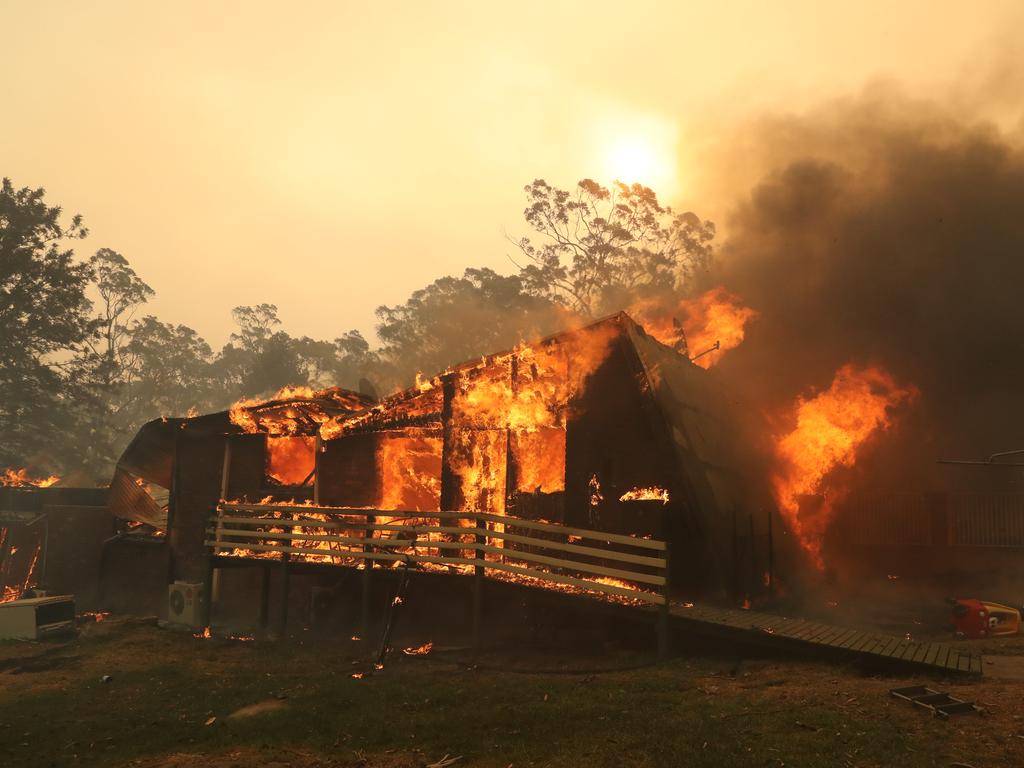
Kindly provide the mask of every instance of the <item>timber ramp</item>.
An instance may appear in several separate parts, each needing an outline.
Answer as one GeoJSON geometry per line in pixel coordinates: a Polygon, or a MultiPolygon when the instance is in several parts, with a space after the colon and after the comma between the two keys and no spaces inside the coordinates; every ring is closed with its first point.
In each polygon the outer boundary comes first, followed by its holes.
{"type": "Polygon", "coordinates": [[[809,651],[835,659],[910,666],[932,673],[982,675],[982,658],[980,654],[967,652],[945,643],[920,641],[813,621],[754,611],[698,605],[674,605],[670,607],[673,629],[726,639],[809,651]]]}

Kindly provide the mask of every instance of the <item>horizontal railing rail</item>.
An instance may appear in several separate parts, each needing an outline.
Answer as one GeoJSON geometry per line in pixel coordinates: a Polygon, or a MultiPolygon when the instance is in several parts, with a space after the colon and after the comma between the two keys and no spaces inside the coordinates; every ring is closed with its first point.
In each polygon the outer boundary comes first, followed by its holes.
{"type": "Polygon", "coordinates": [[[404,510],[223,502],[217,505],[207,527],[205,542],[212,555],[315,562],[372,568],[374,563],[436,566],[499,579],[522,577],[660,606],[668,606],[668,550],[664,541],[486,513],[458,512],[425,512],[404,510]]]}

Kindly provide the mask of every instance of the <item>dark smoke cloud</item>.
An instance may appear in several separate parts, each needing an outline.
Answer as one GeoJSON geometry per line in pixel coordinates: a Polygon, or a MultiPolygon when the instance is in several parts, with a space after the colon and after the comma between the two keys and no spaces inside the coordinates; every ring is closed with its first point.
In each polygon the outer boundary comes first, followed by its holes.
{"type": "Polygon", "coordinates": [[[922,394],[900,419],[900,428],[878,443],[873,470],[891,484],[930,482],[936,478],[935,458],[983,456],[998,450],[1024,448],[1024,159],[1018,139],[935,103],[916,102],[885,86],[806,116],[763,120],[741,143],[753,165],[773,165],[726,221],[727,236],[713,281],[723,283],[761,313],[741,347],[725,355],[717,370],[734,391],[763,413],[774,414],[810,388],[827,388],[835,371],[846,362],[883,365],[903,384],[915,384],[922,394]]]}

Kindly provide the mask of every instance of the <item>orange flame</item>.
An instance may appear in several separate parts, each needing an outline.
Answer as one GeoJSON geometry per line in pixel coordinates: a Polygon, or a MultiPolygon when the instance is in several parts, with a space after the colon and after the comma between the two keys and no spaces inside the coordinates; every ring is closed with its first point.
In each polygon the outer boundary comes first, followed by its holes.
{"type": "Polygon", "coordinates": [[[36,487],[41,488],[50,487],[59,482],[61,478],[57,475],[51,475],[45,478],[36,478],[29,476],[27,470],[23,468],[14,469],[8,468],[0,472],[0,486],[17,487],[36,487]]]}
{"type": "Polygon", "coordinates": [[[303,436],[274,437],[267,435],[267,474],[284,485],[300,485],[312,474],[315,464],[315,438],[303,436]]]}
{"type": "Polygon", "coordinates": [[[634,488],[621,495],[619,499],[620,502],[633,501],[655,500],[660,501],[664,504],[668,503],[670,499],[669,492],[664,488],[656,487],[634,488]]]}
{"type": "MultiPolygon", "coordinates": [[[[0,603],[6,603],[18,600],[33,583],[35,578],[37,566],[39,560],[42,543],[37,541],[23,581],[20,585],[11,585],[5,586],[0,597],[0,603]]],[[[12,557],[17,551],[17,547],[11,547],[9,554],[12,557]]]]}
{"type": "Polygon", "coordinates": [[[776,499],[781,512],[816,566],[822,570],[821,544],[833,513],[833,505],[846,491],[832,474],[838,467],[851,467],[856,463],[858,450],[872,435],[891,426],[891,410],[915,397],[918,391],[912,386],[898,386],[889,373],[878,367],[861,368],[848,363],[837,371],[829,389],[811,396],[799,397],[793,408],[794,429],[776,440],[775,452],[779,467],[773,478],[776,499]],[[806,503],[807,497],[822,496],[817,508],[806,503]]]}
{"type": "Polygon", "coordinates": [[[377,450],[377,459],[380,475],[380,495],[378,506],[380,510],[440,511],[440,486],[442,441],[441,437],[392,435],[382,434],[377,450]]]}
{"type": "Polygon", "coordinates": [[[432,650],[433,646],[433,642],[428,642],[420,646],[412,648],[405,648],[402,652],[406,655],[414,656],[421,655],[428,655],[432,650]]]}
{"type": "Polygon", "coordinates": [[[268,399],[243,398],[234,403],[228,411],[230,421],[247,433],[263,432],[272,435],[283,436],[310,433],[311,426],[325,425],[334,417],[314,402],[302,401],[327,401],[338,410],[349,413],[365,409],[370,402],[363,396],[336,388],[315,390],[307,386],[285,386],[268,399]]]}
{"type": "Polygon", "coordinates": [[[659,301],[639,301],[629,309],[647,332],[661,342],[695,358],[695,364],[708,369],[722,358],[720,353],[702,354],[713,350],[726,351],[737,347],[744,341],[747,324],[759,315],[756,311],[744,305],[740,297],[719,286],[695,298],[683,300],[672,306],[659,301]]]}

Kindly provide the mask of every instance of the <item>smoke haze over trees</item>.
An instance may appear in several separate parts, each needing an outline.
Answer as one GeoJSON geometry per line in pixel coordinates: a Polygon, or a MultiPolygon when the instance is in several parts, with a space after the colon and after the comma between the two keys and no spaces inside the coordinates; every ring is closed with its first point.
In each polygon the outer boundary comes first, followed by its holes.
{"type": "Polygon", "coordinates": [[[691,213],[678,215],[659,204],[654,192],[639,185],[606,188],[584,179],[571,194],[538,180],[527,187],[526,221],[544,242],[516,241],[528,260],[517,275],[501,275],[490,269],[467,269],[461,277],[442,277],[412,294],[405,304],[377,309],[379,348],[375,348],[355,329],[330,340],[294,337],[283,330],[276,305],[268,303],[232,309],[237,329],[218,353],[191,327],[164,323],[140,312],[154,293],[121,254],[104,247],[82,261],[65,242],[88,235],[78,215],[62,228],[59,207],[47,206],[43,189],[17,189],[6,179],[2,190],[4,297],[9,308],[4,343],[12,349],[0,371],[5,408],[0,414],[0,430],[5,436],[0,463],[79,474],[84,482],[105,480],[123,447],[143,422],[158,417],[223,409],[239,398],[269,395],[287,385],[360,387],[367,382],[380,395],[409,385],[419,371],[431,375],[448,366],[506,348],[624,306],[630,299],[678,290],[709,261],[714,228],[691,213]]]}
{"type": "MultiPolygon", "coordinates": [[[[516,269],[505,275],[483,268],[437,279],[398,305],[378,308],[377,341],[357,332],[324,328],[324,339],[291,336],[273,303],[234,308],[237,331],[216,351],[192,328],[164,323],[143,311],[151,291],[126,258],[102,247],[92,258],[77,257],[71,248],[86,234],[81,218],[66,217],[37,189],[18,189],[5,180],[0,199],[0,353],[0,464],[33,464],[52,471],[82,470],[100,481],[135,428],[150,417],[219,410],[239,398],[266,395],[287,384],[357,388],[365,378],[381,395],[412,383],[413,378],[629,306],[635,299],[671,301],[721,284],[758,313],[742,345],[722,356],[713,374],[756,414],[776,412],[806,392],[827,388],[835,371],[845,364],[880,365],[922,393],[876,463],[898,468],[897,453],[980,457],[997,450],[1018,448],[1024,425],[1016,403],[1024,356],[1024,323],[1020,323],[1016,286],[1024,282],[1024,158],[1019,137],[973,122],[960,111],[912,101],[894,90],[871,90],[805,115],[763,118],[726,137],[728,145],[743,148],[744,190],[721,223],[724,240],[712,249],[716,227],[693,213],[671,211],[643,186],[581,184],[563,191],[539,179],[526,188],[525,224],[510,240],[516,269]]],[[[762,435],[786,428],[767,423],[762,435]]]]}

